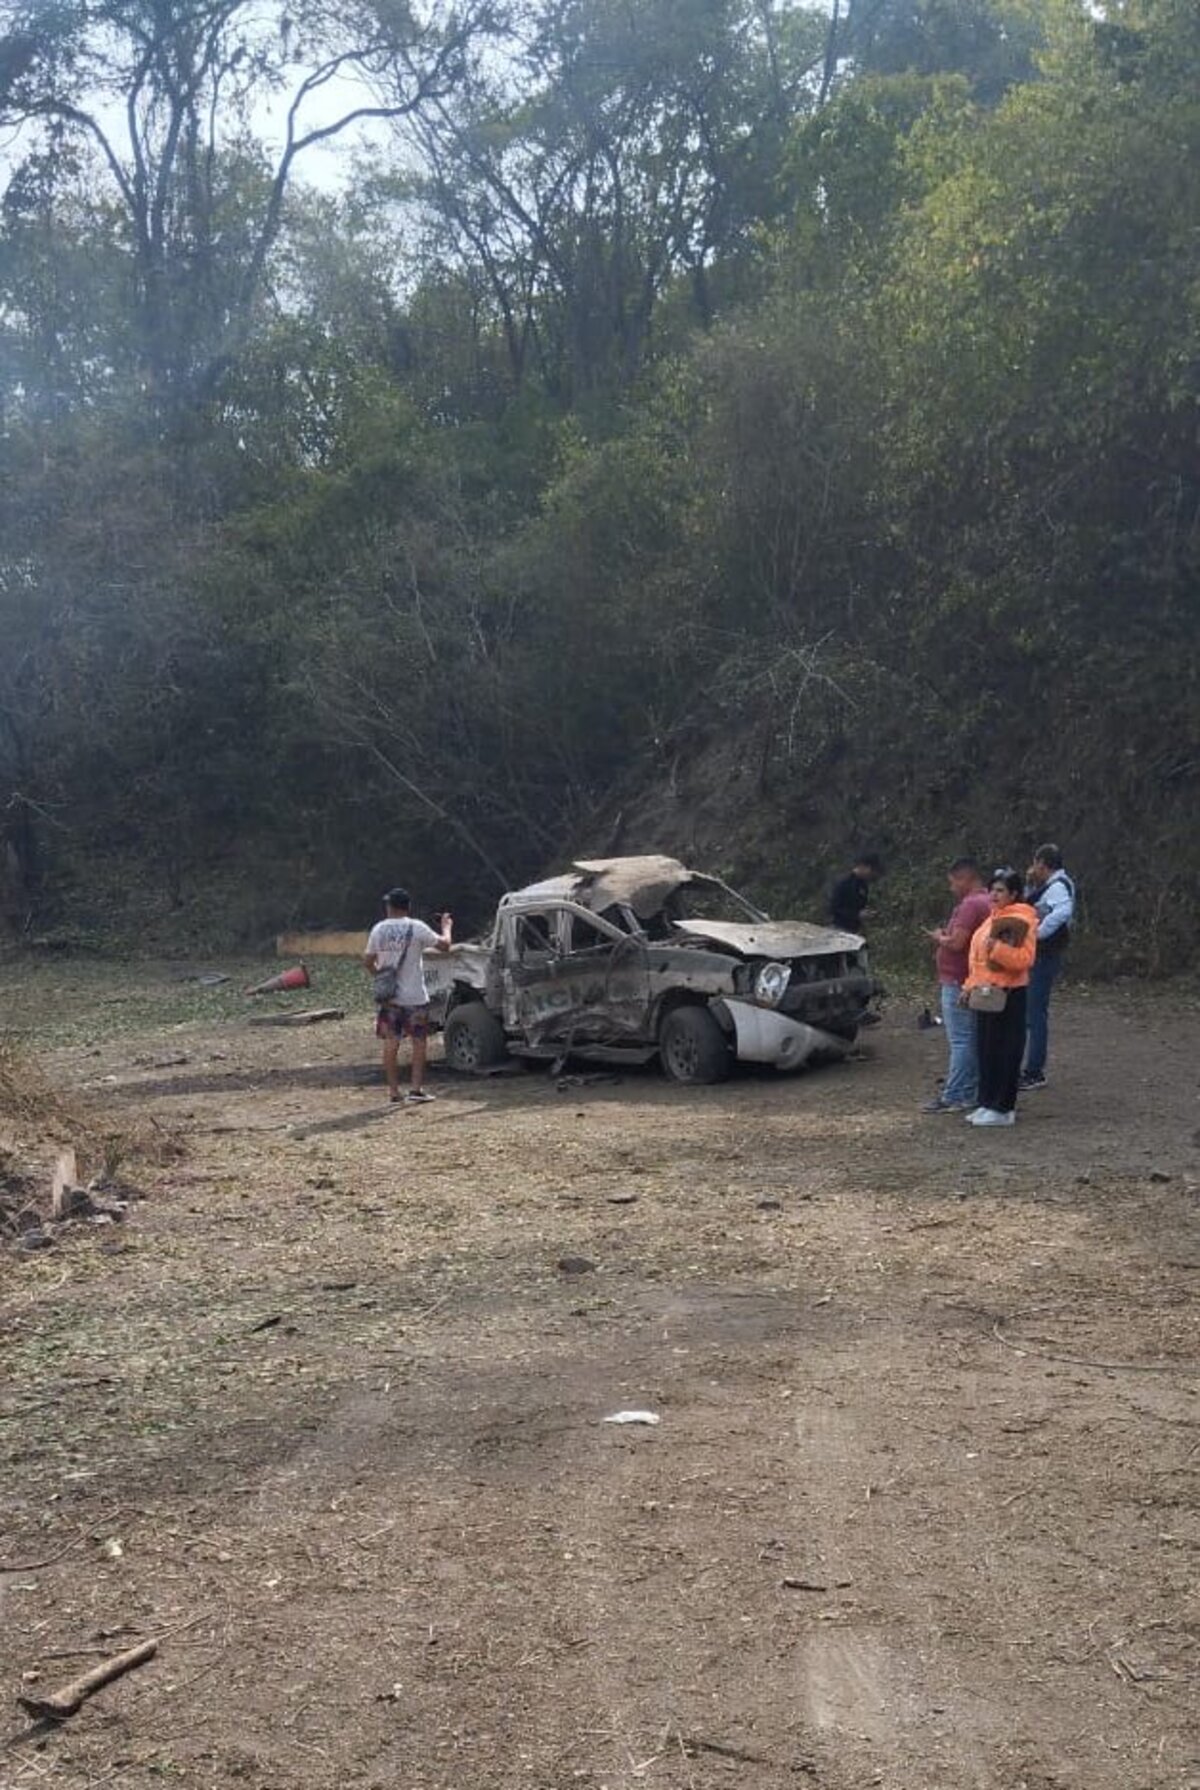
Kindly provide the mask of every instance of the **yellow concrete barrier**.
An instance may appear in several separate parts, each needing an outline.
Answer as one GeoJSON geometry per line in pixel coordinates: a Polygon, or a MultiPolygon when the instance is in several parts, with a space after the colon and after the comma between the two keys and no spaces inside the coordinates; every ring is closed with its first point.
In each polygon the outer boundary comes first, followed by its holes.
{"type": "Polygon", "coordinates": [[[365,952],[368,934],[364,931],[330,931],[316,932],[296,932],[279,935],[276,940],[276,953],[280,957],[303,958],[324,956],[341,957],[360,957],[365,952]]]}

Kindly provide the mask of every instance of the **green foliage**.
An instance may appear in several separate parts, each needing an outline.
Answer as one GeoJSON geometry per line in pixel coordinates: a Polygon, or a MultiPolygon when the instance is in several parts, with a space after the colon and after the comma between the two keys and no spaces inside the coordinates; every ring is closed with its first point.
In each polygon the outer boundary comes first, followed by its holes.
{"type": "Polygon", "coordinates": [[[899,937],[940,889],[937,866],[961,848],[1020,860],[1043,836],[1059,836],[1086,885],[1093,961],[1159,972],[1195,957],[1200,373],[1200,22],[1184,0],[1138,0],[1104,21],[1067,3],[921,4],[827,15],[725,0],[660,0],[636,16],[600,0],[516,16],[503,54],[464,59],[448,89],[407,111],[406,157],[336,200],[290,188],[248,302],[237,268],[262,242],[264,161],[245,132],[213,166],[205,285],[168,309],[204,379],[167,428],[145,368],[141,271],[124,209],[64,137],[16,170],[0,228],[0,893],[15,928],[66,907],[73,888],[137,880],[130,927],[211,937],[213,904],[231,933],[370,915],[380,887],[404,873],[424,903],[481,919],[496,891],[579,848],[674,847],[753,880],[779,904],[816,903],[829,869],[866,838],[897,863],[887,895],[899,937]]]}
{"type": "Polygon", "coordinates": [[[862,73],[886,76],[908,74],[923,76],[951,73],[966,77],[975,98],[982,104],[994,104],[1014,85],[1032,80],[1036,71],[1035,57],[1045,30],[1045,10],[1022,0],[884,0],[880,5],[849,7],[847,46],[862,73]]]}

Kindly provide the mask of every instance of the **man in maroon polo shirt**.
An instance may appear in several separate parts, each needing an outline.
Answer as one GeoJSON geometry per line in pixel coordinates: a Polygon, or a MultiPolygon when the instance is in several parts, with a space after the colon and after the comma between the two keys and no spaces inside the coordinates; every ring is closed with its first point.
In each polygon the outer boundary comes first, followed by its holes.
{"type": "Polygon", "coordinates": [[[991,916],[991,904],[976,860],[961,856],[949,867],[948,882],[955,903],[946,925],[928,932],[936,948],[936,970],[940,986],[942,1021],[949,1054],[948,1071],[941,1092],[925,1103],[921,1110],[926,1113],[971,1110],[976,1106],[978,1073],[975,1015],[960,1003],[960,993],[968,971],[968,948],[973,932],[991,916]]]}

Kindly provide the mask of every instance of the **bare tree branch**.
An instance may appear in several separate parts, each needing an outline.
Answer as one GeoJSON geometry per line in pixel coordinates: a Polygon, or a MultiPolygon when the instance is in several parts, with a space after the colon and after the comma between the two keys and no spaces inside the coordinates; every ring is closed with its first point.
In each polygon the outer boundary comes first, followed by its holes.
{"type": "Polygon", "coordinates": [[[291,21],[283,0],[273,0],[266,13],[258,0],[186,0],[144,8],[116,0],[100,0],[96,6],[65,15],[57,30],[31,34],[33,48],[0,101],[0,124],[60,123],[97,147],[129,220],[146,361],[159,395],[183,398],[210,390],[244,342],[283,223],[286,203],[300,157],[365,122],[401,119],[461,78],[474,36],[490,27],[490,0],[467,0],[466,10],[443,21],[416,25],[406,10],[397,9],[402,36],[388,31],[389,9],[367,4],[307,15],[323,54],[293,88],[286,115],[285,138],[256,216],[244,213],[245,249],[231,287],[219,292],[209,284],[222,125],[229,119],[240,129],[252,82],[281,84],[290,72],[291,21]],[[305,104],[354,74],[375,92],[325,121],[304,122],[305,104]],[[101,107],[79,97],[86,84],[120,98],[122,123],[115,131],[101,107]],[[202,180],[196,153],[207,115],[207,143],[202,180]],[[269,33],[271,11],[279,15],[277,41],[269,33]],[[327,41],[336,29],[347,35],[339,46],[327,41]],[[188,267],[199,256],[199,277],[188,267]]]}

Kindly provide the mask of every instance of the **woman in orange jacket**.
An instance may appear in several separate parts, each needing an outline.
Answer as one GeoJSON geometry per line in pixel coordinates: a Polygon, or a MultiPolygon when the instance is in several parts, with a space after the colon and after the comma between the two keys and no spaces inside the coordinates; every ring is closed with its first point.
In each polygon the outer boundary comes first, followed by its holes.
{"type": "Polygon", "coordinates": [[[969,948],[969,967],[961,998],[976,1010],[980,1106],[968,1116],[968,1122],[977,1126],[1013,1125],[1025,1035],[1027,988],[1036,952],[1037,912],[1022,900],[1024,882],[1016,871],[1002,868],[994,873],[988,886],[993,913],[973,934],[969,948]]]}

